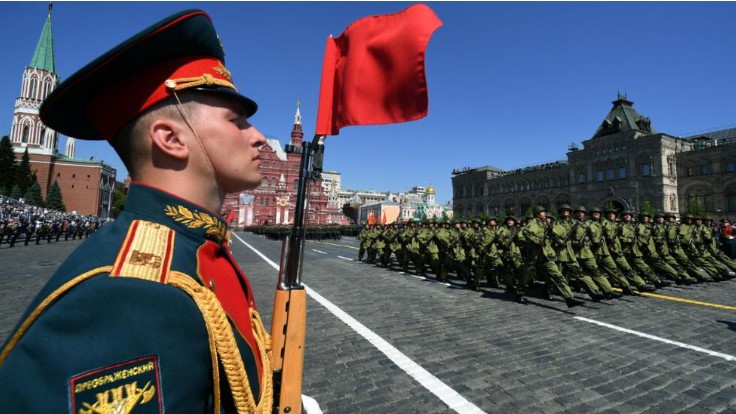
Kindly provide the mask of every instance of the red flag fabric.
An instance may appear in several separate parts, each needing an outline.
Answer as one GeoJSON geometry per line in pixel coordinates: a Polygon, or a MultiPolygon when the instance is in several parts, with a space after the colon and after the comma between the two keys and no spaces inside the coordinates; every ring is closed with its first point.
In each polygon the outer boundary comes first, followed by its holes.
{"type": "Polygon", "coordinates": [[[316,131],[316,135],[338,135],[341,127],[352,125],[391,124],[416,120],[426,116],[428,109],[427,85],[425,71],[425,52],[431,34],[443,24],[430,8],[423,4],[416,4],[398,13],[365,17],[354,22],[339,37],[327,39],[321,83],[316,131]]]}

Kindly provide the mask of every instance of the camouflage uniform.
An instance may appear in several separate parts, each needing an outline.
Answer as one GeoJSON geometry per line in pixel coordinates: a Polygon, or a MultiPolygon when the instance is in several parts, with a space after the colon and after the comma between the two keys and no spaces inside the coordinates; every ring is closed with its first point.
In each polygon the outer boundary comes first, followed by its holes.
{"type": "Polygon", "coordinates": [[[601,215],[602,211],[597,207],[593,207],[590,212],[591,216],[589,227],[592,250],[599,268],[608,278],[612,283],[621,288],[624,294],[631,295],[635,293],[630,284],[613,259],[609,251],[605,236],[604,226],[601,220],[601,215]]]}
{"type": "Polygon", "coordinates": [[[566,279],[556,264],[557,255],[555,251],[552,247],[552,239],[549,237],[551,232],[546,220],[546,211],[544,207],[540,206],[535,206],[534,211],[536,217],[528,222],[521,230],[525,239],[528,243],[526,249],[529,254],[529,258],[536,264],[536,269],[546,276],[557,292],[564,297],[568,307],[576,306],[583,303],[574,298],[566,279]]]}

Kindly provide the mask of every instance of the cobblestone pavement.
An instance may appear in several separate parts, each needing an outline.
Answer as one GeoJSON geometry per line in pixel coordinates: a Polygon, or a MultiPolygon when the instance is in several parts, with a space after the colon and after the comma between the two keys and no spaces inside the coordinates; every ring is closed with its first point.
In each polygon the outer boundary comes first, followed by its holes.
{"type": "MultiPolygon", "coordinates": [[[[660,289],[656,292],[664,296],[702,302],[698,304],[676,301],[666,297],[630,297],[595,304],[578,292],[587,305],[569,310],[561,300],[548,301],[532,296],[528,305],[516,304],[499,289],[482,288],[480,292],[465,290],[461,284],[442,284],[422,277],[355,261],[357,242],[354,238],[306,243],[303,277],[310,290],[304,393],[316,398],[326,413],[452,413],[456,412],[519,413],[736,413],[736,281],[660,289]],[[362,324],[354,329],[336,316],[331,307],[335,306],[362,324]],[[384,352],[374,345],[395,347],[384,352]],[[707,304],[726,305],[722,309],[707,304]]],[[[5,339],[26,306],[54,270],[79,241],[37,246],[0,248],[0,266],[4,281],[0,296],[0,338],[5,339]]],[[[251,248],[278,264],[281,243],[250,234],[238,233],[232,244],[234,254],[251,280],[264,321],[269,327],[277,270],[251,248]]]]}

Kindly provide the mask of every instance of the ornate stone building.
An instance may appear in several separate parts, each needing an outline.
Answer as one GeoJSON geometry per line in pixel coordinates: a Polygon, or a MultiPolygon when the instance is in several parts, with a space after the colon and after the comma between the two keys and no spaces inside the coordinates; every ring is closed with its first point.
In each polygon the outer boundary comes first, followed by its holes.
{"type": "Polygon", "coordinates": [[[51,5],[49,5],[48,14],[38,43],[30,63],[23,73],[20,96],[15,101],[12,124],[9,135],[16,154],[16,159],[20,159],[28,150],[31,169],[36,174],[44,199],[54,181],[58,182],[61,189],[63,200],[68,211],[75,211],[81,214],[93,214],[105,219],[109,217],[112,204],[112,196],[115,186],[116,170],[100,161],[75,159],[74,155],[76,143],[73,137],[67,138],[65,155],[58,153],[58,133],[44,125],[40,120],[39,111],[42,102],[58,85],[60,76],[56,73],[51,18],[51,5]]]}
{"type": "Polygon", "coordinates": [[[636,212],[646,200],[658,211],[683,212],[692,201],[705,207],[713,219],[736,212],[736,128],[687,137],[678,137],[656,131],[651,124],[651,120],[637,112],[626,96],[619,95],[613,106],[592,137],[582,142],[583,148],[572,145],[565,159],[553,162],[507,171],[491,167],[471,168],[453,171],[453,197],[455,214],[459,217],[521,215],[526,214],[532,206],[538,204],[554,210],[562,203],[592,207],[612,206],[636,212]]]}

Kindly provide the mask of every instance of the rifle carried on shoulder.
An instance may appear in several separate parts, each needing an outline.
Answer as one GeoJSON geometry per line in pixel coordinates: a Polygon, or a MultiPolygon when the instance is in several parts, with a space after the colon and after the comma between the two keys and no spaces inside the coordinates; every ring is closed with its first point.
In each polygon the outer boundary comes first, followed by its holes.
{"type": "Polygon", "coordinates": [[[271,330],[274,377],[274,413],[286,413],[301,414],[302,409],[301,401],[303,368],[306,334],[306,307],[307,301],[306,288],[302,283],[301,279],[305,234],[304,221],[305,217],[304,212],[307,194],[307,181],[319,178],[322,170],[325,136],[316,134],[312,142],[304,141],[301,148],[286,144],[286,153],[300,153],[302,157],[293,225],[290,233],[283,241],[278,281],[276,289],[271,330]]]}

